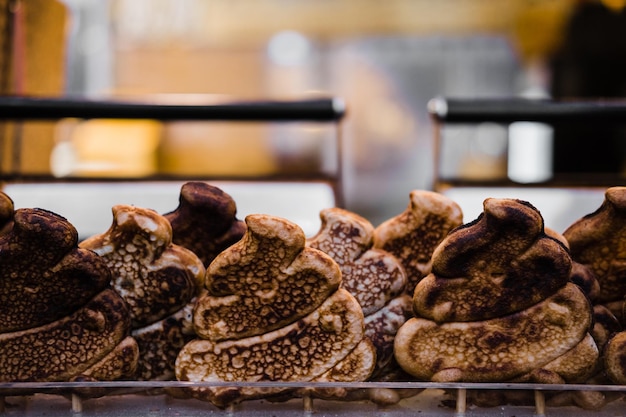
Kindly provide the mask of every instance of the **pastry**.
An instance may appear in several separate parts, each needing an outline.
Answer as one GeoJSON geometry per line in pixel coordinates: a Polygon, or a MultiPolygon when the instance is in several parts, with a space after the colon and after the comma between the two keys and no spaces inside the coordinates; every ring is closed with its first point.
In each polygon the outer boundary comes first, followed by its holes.
{"type": "Polygon", "coordinates": [[[191,306],[200,291],[205,269],[199,258],[191,251],[172,243],[172,230],[168,221],[153,210],[125,205],[117,205],[112,208],[113,220],[111,227],[104,233],[87,238],[79,246],[97,252],[112,272],[112,285],[129,306],[133,337],[137,340],[141,354],[136,377],[142,380],[174,378],[174,362],[179,350],[193,335],[191,319],[191,306]]]}
{"type": "Polygon", "coordinates": [[[574,260],[589,267],[598,279],[600,286],[600,292],[596,298],[595,303],[604,305],[608,308],[621,320],[623,299],[626,294],[626,264],[623,260],[626,256],[626,248],[623,243],[626,235],[626,187],[612,187],[606,190],[604,201],[596,211],[583,217],[576,221],[562,233],[569,243],[571,255],[574,260]]]}
{"type": "Polygon", "coordinates": [[[208,266],[215,256],[228,247],[241,239],[245,231],[245,223],[236,217],[236,204],[232,197],[217,187],[201,182],[187,182],[182,186],[179,198],[179,206],[173,211],[163,215],[170,223],[173,230],[173,243],[184,247],[192,251],[201,259],[204,265],[208,266]]]}
{"type": "MultiPolygon", "coordinates": [[[[371,374],[375,361],[375,351],[364,335],[364,317],[359,302],[346,290],[341,288],[341,272],[338,266],[329,256],[318,250],[305,247],[305,235],[298,226],[284,219],[269,215],[258,214],[246,216],[247,231],[242,239],[219,254],[207,269],[205,285],[207,292],[199,298],[194,310],[194,325],[198,338],[185,345],[176,360],[176,377],[182,381],[211,382],[229,382],[345,380],[365,380],[371,374]]],[[[191,396],[209,401],[220,407],[249,399],[285,394],[288,389],[277,387],[271,390],[253,387],[190,388],[191,396]]]]}
{"type": "Polygon", "coordinates": [[[251,215],[246,218],[247,230],[244,238],[221,253],[208,267],[204,284],[208,294],[200,299],[194,309],[194,326],[199,337],[215,341],[254,336],[283,327],[309,314],[323,303],[341,285],[341,273],[338,266],[330,257],[318,250],[305,249],[305,235],[299,226],[284,219],[268,215],[251,215]]]}
{"type": "Polygon", "coordinates": [[[580,218],[567,228],[563,234],[569,242],[572,258],[592,270],[600,283],[600,291],[593,299],[596,315],[595,336],[603,348],[602,372],[614,383],[626,384],[626,332],[621,331],[625,321],[624,310],[626,291],[626,265],[623,260],[626,254],[623,242],[626,234],[626,187],[611,187],[606,190],[604,201],[596,211],[580,218]],[[616,319],[621,325],[615,324],[616,319]]]}
{"type": "Polygon", "coordinates": [[[592,324],[592,310],[588,298],[578,286],[570,282],[571,260],[566,247],[562,243],[546,234],[540,213],[529,203],[511,199],[487,199],[484,203],[484,211],[478,219],[451,232],[434,252],[432,272],[416,286],[414,297],[415,318],[408,320],[398,331],[395,341],[395,356],[402,368],[420,380],[447,382],[498,382],[509,381],[551,383],[585,382],[595,368],[599,352],[590,332],[592,324]]]}
{"type": "Polygon", "coordinates": [[[612,382],[622,385],[626,385],[626,330],[615,334],[608,340],[604,355],[604,368],[607,375],[612,382]]]}
{"type": "Polygon", "coordinates": [[[13,211],[12,202],[0,192],[0,205],[6,225],[0,233],[0,330],[0,381],[10,382],[39,381],[109,380],[132,377],[136,367],[138,352],[136,342],[128,336],[130,329],[130,316],[126,305],[120,296],[110,288],[110,273],[102,259],[92,252],[77,246],[77,230],[64,218],[47,210],[23,208],[13,211]]]}
{"type": "Polygon", "coordinates": [[[432,253],[447,234],[453,229],[462,224],[462,210],[458,204],[444,195],[434,192],[422,190],[415,190],[410,193],[410,203],[404,212],[380,224],[374,231],[374,247],[382,249],[392,254],[401,261],[406,273],[408,282],[406,289],[406,293],[412,296],[416,284],[430,272],[432,253]]]}
{"type": "Polygon", "coordinates": [[[373,247],[374,226],[364,218],[352,212],[338,208],[331,208],[320,211],[321,227],[316,235],[308,239],[307,246],[323,251],[332,257],[338,264],[342,272],[342,287],[355,296],[362,308],[365,316],[366,334],[377,348],[377,363],[373,378],[384,369],[393,360],[393,339],[397,330],[411,314],[411,298],[404,293],[407,281],[403,266],[394,256],[384,250],[373,247]]]}

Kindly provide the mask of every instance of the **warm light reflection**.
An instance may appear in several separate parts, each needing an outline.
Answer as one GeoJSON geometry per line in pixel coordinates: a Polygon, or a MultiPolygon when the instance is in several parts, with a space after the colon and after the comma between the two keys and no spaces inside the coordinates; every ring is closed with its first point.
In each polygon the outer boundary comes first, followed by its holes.
{"type": "Polygon", "coordinates": [[[604,4],[606,7],[615,11],[621,11],[625,6],[626,8],[626,0],[601,0],[602,4],[604,4]]]}
{"type": "Polygon", "coordinates": [[[53,150],[51,158],[51,168],[53,173],[58,176],[65,176],[69,175],[80,176],[88,175],[121,177],[126,176],[144,176],[156,173],[157,169],[157,157],[156,152],[160,142],[162,127],[159,122],[146,120],[92,120],[82,122],[68,121],[59,131],[62,136],[53,150]]]}

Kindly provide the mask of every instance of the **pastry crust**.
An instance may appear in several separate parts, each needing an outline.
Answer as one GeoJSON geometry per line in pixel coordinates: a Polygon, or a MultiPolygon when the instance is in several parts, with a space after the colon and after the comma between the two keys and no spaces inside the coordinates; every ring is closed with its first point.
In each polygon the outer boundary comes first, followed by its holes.
{"type": "Polygon", "coordinates": [[[615,383],[624,385],[626,382],[626,332],[620,332],[616,334],[609,340],[605,349],[604,360],[604,368],[609,378],[615,383]]]}
{"type": "Polygon", "coordinates": [[[117,205],[112,208],[113,220],[111,227],[104,233],[90,237],[81,243],[81,247],[88,248],[99,254],[111,270],[113,287],[129,306],[133,336],[138,344],[141,353],[135,378],[142,380],[165,380],[174,378],[174,363],[181,347],[194,337],[191,314],[192,306],[201,290],[205,269],[200,259],[192,251],[172,243],[172,230],[168,221],[153,210],[125,205],[117,205]]]}
{"type": "Polygon", "coordinates": [[[128,205],[117,205],[112,208],[113,222],[109,230],[101,234],[93,236],[81,242],[80,246],[94,251],[103,258],[112,272],[112,283],[114,288],[124,299],[130,308],[133,328],[137,328],[151,324],[166,317],[182,308],[199,292],[204,276],[204,267],[195,254],[188,250],[172,243],[172,228],[165,218],[152,210],[128,205]]]}
{"type": "MultiPolygon", "coordinates": [[[[322,305],[306,316],[290,324],[269,332],[253,336],[230,340],[216,341],[197,339],[188,343],[181,351],[176,362],[176,377],[180,381],[310,381],[316,378],[336,378],[339,374],[346,378],[346,371],[355,372],[354,362],[344,362],[344,367],[333,370],[334,375],[321,376],[344,360],[360,342],[363,338],[363,316],[356,299],[345,290],[339,289],[324,301],[322,305]]],[[[241,399],[254,399],[285,390],[279,388],[273,392],[262,389],[242,387],[229,389],[225,392],[219,388],[193,389],[193,396],[211,401],[219,407],[241,399]]],[[[373,367],[371,359],[369,369],[373,367]]]]}
{"type": "Polygon", "coordinates": [[[207,269],[205,285],[208,292],[197,301],[194,313],[194,327],[199,337],[214,341],[253,336],[280,328],[310,313],[322,304],[327,297],[338,289],[341,282],[341,272],[338,266],[329,256],[318,250],[305,247],[305,234],[297,225],[283,219],[261,214],[246,216],[247,232],[244,238],[217,256],[207,269]]]}
{"type": "Polygon", "coordinates": [[[497,382],[510,380],[543,367],[579,344],[586,336],[591,323],[590,307],[587,298],[575,284],[568,284],[554,295],[528,309],[502,317],[482,321],[437,323],[423,318],[412,318],[396,333],[395,356],[402,368],[419,379],[443,382],[497,382]]]}
{"type": "Polygon", "coordinates": [[[395,357],[402,368],[419,379],[443,382],[489,382],[522,381],[550,383],[583,382],[594,372],[599,354],[597,346],[590,333],[593,322],[591,303],[581,288],[570,281],[571,261],[565,244],[545,233],[541,215],[530,203],[513,199],[485,199],[483,213],[474,221],[452,231],[434,252],[432,273],[416,285],[413,301],[416,317],[406,322],[397,333],[394,348],[395,357]]]}
{"type": "Polygon", "coordinates": [[[414,295],[414,308],[417,315],[438,322],[483,320],[507,315],[527,308],[539,302],[555,292],[569,281],[571,266],[571,259],[564,245],[543,233],[543,220],[537,210],[527,203],[517,200],[485,199],[483,214],[475,221],[457,229],[438,246],[433,255],[432,273],[419,283],[414,295]]]}
{"type": "MultiPolygon", "coordinates": [[[[122,299],[110,288],[100,293],[73,314],[42,326],[14,332],[0,334],[0,381],[66,381],[82,374],[102,360],[126,338],[129,326],[128,311],[122,299]]],[[[98,372],[97,376],[103,379],[112,379],[125,373],[119,369],[133,370],[136,363],[136,355],[125,356],[117,364],[106,364],[108,372],[98,372]]]]}
{"type": "MultiPolygon", "coordinates": [[[[355,297],[341,287],[341,269],[331,257],[319,250],[305,246],[304,232],[295,224],[285,219],[268,215],[257,214],[246,216],[247,229],[246,235],[215,258],[206,271],[206,294],[200,297],[194,310],[194,328],[200,338],[189,342],[181,351],[176,362],[176,376],[178,380],[203,382],[220,381],[302,381],[325,380],[353,381],[368,379],[376,362],[376,350],[364,336],[364,318],[362,309],[355,297]]],[[[248,387],[190,388],[189,394],[200,399],[207,400],[220,407],[241,401],[255,398],[299,395],[296,390],[283,387],[270,388],[248,387]]],[[[332,392],[336,395],[345,395],[345,391],[332,392]]]]}
{"type": "Polygon", "coordinates": [[[239,240],[245,232],[246,224],[236,217],[237,210],[235,202],[230,195],[218,188],[203,182],[194,181],[185,183],[181,188],[179,199],[179,206],[173,211],[163,215],[170,222],[173,232],[173,243],[184,247],[195,253],[202,261],[205,267],[222,251],[239,240]]]}
{"type": "Polygon", "coordinates": [[[349,291],[359,302],[365,315],[366,335],[372,342],[376,350],[376,365],[373,377],[385,372],[384,368],[390,364],[393,358],[393,339],[398,328],[409,318],[411,309],[411,298],[404,293],[407,282],[406,275],[402,266],[398,259],[387,251],[373,247],[374,227],[368,220],[350,211],[338,208],[331,208],[320,211],[321,227],[317,234],[306,241],[308,246],[318,249],[331,256],[340,267],[342,274],[342,287],[349,291]]]}
{"type": "Polygon", "coordinates": [[[320,250],[332,257],[338,264],[342,272],[342,287],[346,289],[357,298],[366,316],[381,309],[391,300],[404,292],[407,282],[406,275],[401,264],[393,255],[381,249],[373,249],[373,236],[374,228],[369,221],[354,213],[340,208],[331,208],[320,211],[321,227],[317,234],[307,240],[307,246],[320,250]]]}
{"type": "Polygon", "coordinates": [[[78,234],[75,228],[64,218],[44,209],[18,209],[12,217],[10,229],[0,235],[0,333],[17,331],[40,326],[57,320],[74,312],[107,286],[110,280],[110,273],[103,261],[93,252],[77,247],[78,234]]]}
{"type": "Polygon", "coordinates": [[[14,211],[11,199],[0,194],[0,212],[6,224],[0,232],[0,381],[20,382],[27,381],[69,381],[86,377],[107,380],[131,376],[137,365],[137,345],[133,339],[126,340],[131,326],[126,304],[109,286],[111,275],[103,260],[93,252],[77,247],[77,231],[65,218],[46,210],[25,208],[14,211]]]}
{"type": "Polygon", "coordinates": [[[406,273],[408,282],[406,292],[411,296],[416,285],[424,277],[430,273],[432,263],[431,258],[434,250],[449,232],[462,224],[462,211],[459,205],[448,197],[436,192],[421,190],[415,190],[410,193],[410,203],[404,212],[380,224],[374,231],[374,247],[382,249],[392,254],[401,261],[406,273]]]}
{"type": "Polygon", "coordinates": [[[596,276],[600,284],[600,292],[597,298],[598,303],[605,304],[616,301],[621,301],[626,293],[626,248],[623,243],[626,239],[626,187],[611,187],[605,191],[605,199],[601,206],[594,212],[574,222],[563,234],[569,243],[572,258],[576,261],[590,267],[596,276]]]}

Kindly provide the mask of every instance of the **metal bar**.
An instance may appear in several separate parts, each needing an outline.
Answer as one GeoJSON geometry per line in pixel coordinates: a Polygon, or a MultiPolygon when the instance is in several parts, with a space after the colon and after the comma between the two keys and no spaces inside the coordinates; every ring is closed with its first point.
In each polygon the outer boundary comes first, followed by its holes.
{"type": "Polygon", "coordinates": [[[339,121],[345,114],[345,103],[337,98],[294,101],[262,101],[238,102],[214,105],[176,105],[86,100],[88,99],[58,98],[9,97],[0,97],[0,119],[25,120],[51,120],[63,118],[81,118],[85,119],[102,118],[129,119],[177,120],[250,121],[339,121]]]}
{"type": "Polygon", "coordinates": [[[473,123],[484,122],[509,123],[522,121],[541,122],[550,124],[565,123],[572,124],[593,122],[615,124],[626,123],[626,101],[559,101],[515,98],[497,99],[468,99],[432,98],[428,104],[428,111],[435,121],[445,123],[473,123]]]}
{"type": "Polygon", "coordinates": [[[144,182],[175,181],[211,181],[234,182],[246,181],[279,182],[323,182],[334,183],[338,182],[338,177],[331,174],[317,173],[304,173],[300,174],[288,173],[281,173],[266,175],[176,175],[162,174],[139,176],[68,176],[58,177],[51,174],[8,173],[4,174],[0,173],[0,186],[2,182],[21,183],[81,183],[90,182],[114,183],[135,182],[140,181],[144,182]]]}

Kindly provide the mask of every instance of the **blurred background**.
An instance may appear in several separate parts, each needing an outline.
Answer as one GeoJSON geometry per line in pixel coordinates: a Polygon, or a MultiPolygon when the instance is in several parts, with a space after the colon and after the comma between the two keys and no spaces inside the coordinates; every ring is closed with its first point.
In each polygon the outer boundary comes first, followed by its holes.
{"type": "MultiPolygon", "coordinates": [[[[4,123],[0,132],[0,170],[53,176],[140,177],[162,174],[184,177],[228,178],[319,173],[340,178],[342,205],[377,224],[405,209],[412,189],[432,189],[435,177],[480,179],[507,178],[523,184],[545,181],[557,172],[606,171],[620,175],[624,170],[622,130],[601,131],[595,126],[569,133],[538,124],[451,126],[443,130],[439,143],[435,143],[435,128],[426,108],[430,99],[440,96],[463,98],[507,97],[566,98],[626,96],[626,13],[624,0],[440,0],[290,0],[0,0],[0,91],[6,95],[63,96],[187,104],[214,103],[236,100],[299,99],[323,96],[341,97],[348,109],[341,123],[163,123],[147,120],[64,120],[57,122],[4,123]],[[603,136],[603,146],[588,146],[598,136],[603,136]],[[436,145],[442,158],[435,162],[436,145]]],[[[547,224],[561,231],[573,220],[598,207],[603,194],[587,189],[577,197],[539,189],[527,198],[542,210],[547,224]],[[543,199],[558,196],[558,203],[543,199]]],[[[283,215],[306,205],[316,219],[318,209],[337,202],[326,191],[316,197],[308,191],[296,198],[275,199],[282,209],[263,207],[283,215]]],[[[13,187],[17,204],[60,204],[57,191],[13,187]],[[31,200],[27,196],[44,195],[48,191],[50,200],[31,200]]],[[[482,198],[512,191],[491,189],[468,194],[449,192],[461,202],[468,222],[482,210],[482,198]]],[[[317,229],[316,222],[298,218],[309,234],[317,229]]],[[[240,202],[241,212],[260,210],[240,202]]],[[[513,196],[522,198],[528,187],[513,196]]],[[[254,200],[268,200],[256,193],[254,200]]],[[[141,194],[132,189],[127,195],[141,194]]]]}

